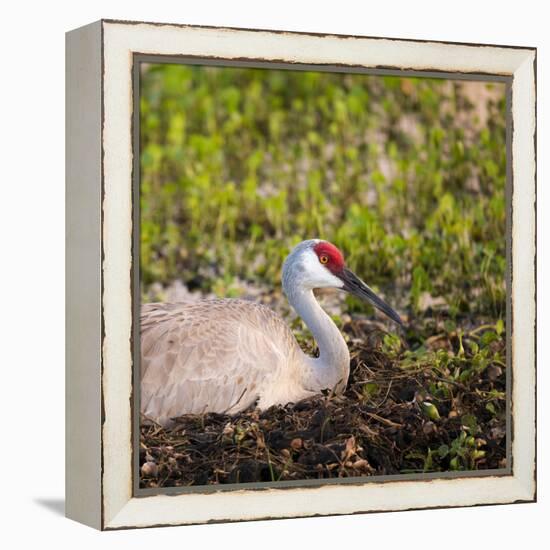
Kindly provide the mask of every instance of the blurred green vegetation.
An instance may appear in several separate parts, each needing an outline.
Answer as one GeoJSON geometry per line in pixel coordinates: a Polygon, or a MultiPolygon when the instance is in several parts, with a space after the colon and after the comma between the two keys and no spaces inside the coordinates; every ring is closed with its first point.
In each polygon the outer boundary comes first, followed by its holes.
{"type": "MultiPolygon", "coordinates": [[[[279,287],[281,265],[290,248],[303,239],[318,237],[330,240],[343,250],[348,265],[373,287],[387,292],[392,304],[417,316],[426,310],[426,297],[443,299],[450,317],[501,319],[505,314],[505,188],[506,170],[505,95],[504,84],[468,83],[440,79],[385,77],[368,75],[158,64],[143,67],[141,82],[141,293],[148,301],[159,298],[151,285],[156,282],[166,286],[176,279],[205,291],[230,288],[234,278],[272,287],[279,287]]],[[[349,305],[358,309],[364,306],[350,301],[349,305]]]]}
{"type": "MultiPolygon", "coordinates": [[[[349,74],[159,64],[143,66],[141,84],[141,289],[143,301],[164,300],[177,280],[192,290],[233,297],[257,288],[280,313],[287,314],[280,292],[280,270],[287,253],[300,240],[318,237],[332,241],[344,251],[348,265],[410,321],[403,334],[367,330],[359,313],[372,314],[368,306],[348,297],[345,311],[332,316],[348,340],[352,356],[352,373],[347,402],[354,413],[370,405],[403,429],[404,437],[371,435],[365,450],[387,445],[397,457],[393,469],[404,472],[497,468],[506,465],[505,225],[506,135],[505,89],[503,84],[349,74]],[[407,452],[396,452],[396,440],[407,452]]],[[[300,345],[312,353],[314,342],[300,319],[290,321],[300,345]]],[[[354,432],[360,442],[364,432],[354,432]]]]}

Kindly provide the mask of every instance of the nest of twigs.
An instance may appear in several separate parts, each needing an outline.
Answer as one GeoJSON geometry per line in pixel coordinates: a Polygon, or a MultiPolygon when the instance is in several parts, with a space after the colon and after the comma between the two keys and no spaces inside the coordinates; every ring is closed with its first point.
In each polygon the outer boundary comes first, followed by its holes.
{"type": "MultiPolygon", "coordinates": [[[[407,348],[412,340],[422,336],[420,327],[401,342],[399,349],[389,350],[381,325],[366,321],[350,321],[345,327],[352,357],[350,379],[343,395],[324,395],[292,405],[273,407],[266,411],[250,410],[231,416],[218,414],[188,415],[179,418],[170,430],[145,422],[141,427],[140,458],[140,486],[145,488],[337,478],[422,472],[503,468],[506,464],[506,423],[505,406],[494,401],[505,392],[505,369],[494,365],[490,360],[467,376],[457,375],[456,365],[475,363],[474,340],[483,332],[473,330],[471,338],[452,331],[429,337],[424,360],[415,355],[407,360],[407,348]],[[443,350],[443,366],[434,364],[439,350],[443,350]]],[[[493,353],[503,349],[503,341],[491,343],[493,353]]]]}

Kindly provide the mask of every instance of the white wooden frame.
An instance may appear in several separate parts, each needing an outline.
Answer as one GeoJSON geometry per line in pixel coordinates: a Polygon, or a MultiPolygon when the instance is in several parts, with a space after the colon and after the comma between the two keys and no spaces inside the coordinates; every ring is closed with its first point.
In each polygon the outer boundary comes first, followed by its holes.
{"type": "Polygon", "coordinates": [[[536,312],[535,290],[536,120],[536,49],[528,48],[428,42],[372,38],[121,22],[104,20],[67,33],[67,516],[100,529],[349,513],[534,501],[536,494],[535,395],[535,334],[536,312]],[[511,475],[408,481],[401,480],[315,487],[251,489],[218,492],[134,497],[132,473],[132,168],[132,66],[135,53],[231,60],[248,60],[415,71],[511,76],[513,129],[511,140],[513,189],[511,205],[512,235],[512,363],[513,463],[511,475]]]}

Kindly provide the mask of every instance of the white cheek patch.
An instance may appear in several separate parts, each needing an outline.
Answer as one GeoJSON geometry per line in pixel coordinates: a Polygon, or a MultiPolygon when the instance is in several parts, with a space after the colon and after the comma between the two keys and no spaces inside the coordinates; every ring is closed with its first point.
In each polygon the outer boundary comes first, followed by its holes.
{"type": "Polygon", "coordinates": [[[310,249],[304,252],[302,257],[303,275],[303,283],[311,288],[328,288],[326,287],[342,288],[344,284],[342,280],[331,273],[327,268],[322,265],[314,251],[310,249]]]}

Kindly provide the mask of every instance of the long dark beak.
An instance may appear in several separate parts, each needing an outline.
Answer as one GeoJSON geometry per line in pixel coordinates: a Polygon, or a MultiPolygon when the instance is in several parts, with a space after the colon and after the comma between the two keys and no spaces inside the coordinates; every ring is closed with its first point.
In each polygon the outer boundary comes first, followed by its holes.
{"type": "Polygon", "coordinates": [[[394,321],[401,326],[403,326],[403,322],[400,317],[391,307],[375,294],[373,290],[371,289],[349,269],[345,268],[343,270],[339,275],[344,283],[343,289],[361,299],[369,302],[394,321]]]}

